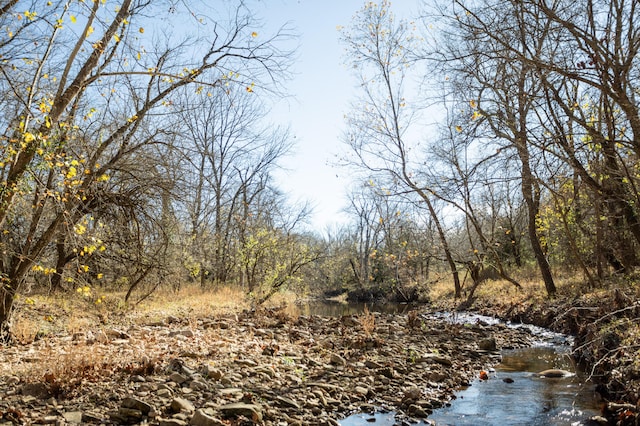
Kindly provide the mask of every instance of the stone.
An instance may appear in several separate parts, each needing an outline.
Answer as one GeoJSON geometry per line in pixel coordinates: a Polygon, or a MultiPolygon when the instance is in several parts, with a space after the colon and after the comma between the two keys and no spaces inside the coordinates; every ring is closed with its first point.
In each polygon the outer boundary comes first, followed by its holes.
{"type": "Polygon", "coordinates": [[[491,337],[489,338],[483,339],[478,342],[478,346],[480,350],[487,351],[496,351],[497,347],[495,338],[491,337]]]}
{"type": "Polygon", "coordinates": [[[181,336],[189,338],[194,337],[195,335],[193,331],[189,329],[184,329],[186,330],[179,330],[171,331],[168,336],[172,337],[181,336]]]}
{"type": "Polygon", "coordinates": [[[173,372],[169,377],[169,380],[175,383],[180,384],[181,384],[187,381],[188,379],[189,378],[182,374],[177,372],[173,372]]]}
{"type": "Polygon", "coordinates": [[[383,365],[377,362],[370,360],[366,360],[365,363],[364,363],[367,368],[374,369],[379,369],[383,367],[383,365]]]}
{"type": "Polygon", "coordinates": [[[158,425],[161,426],[186,426],[189,424],[184,420],[173,418],[170,419],[160,419],[158,425]]]}
{"type": "Polygon", "coordinates": [[[408,407],[407,412],[409,415],[420,418],[424,418],[428,417],[429,413],[421,407],[417,405],[413,404],[408,407]]]}
{"type": "Polygon", "coordinates": [[[276,398],[276,402],[277,402],[282,406],[297,409],[295,410],[300,410],[300,406],[298,403],[291,399],[283,396],[277,396],[276,398]]]}
{"type": "Polygon", "coordinates": [[[393,368],[391,367],[382,367],[384,368],[378,370],[378,373],[385,377],[392,379],[396,377],[396,374],[393,368]]]}
{"type": "Polygon", "coordinates": [[[189,425],[194,426],[225,426],[228,424],[221,420],[214,417],[208,415],[202,410],[197,410],[194,414],[189,423],[189,425]]]}
{"type": "Polygon", "coordinates": [[[565,370],[557,369],[548,369],[537,373],[538,376],[548,378],[561,378],[571,376],[574,374],[570,372],[565,370]]]}
{"type": "Polygon", "coordinates": [[[251,359],[247,358],[248,359],[239,359],[235,361],[237,363],[236,364],[247,367],[257,367],[258,365],[259,364],[255,361],[251,359]]]}
{"type": "Polygon", "coordinates": [[[27,383],[22,385],[20,389],[21,393],[26,396],[30,396],[41,399],[47,399],[51,397],[51,395],[48,386],[44,383],[27,383]]]}
{"type": "Polygon", "coordinates": [[[189,383],[189,388],[195,391],[200,391],[207,390],[208,388],[208,384],[201,380],[194,380],[189,383]]]}
{"type": "Polygon", "coordinates": [[[365,387],[361,386],[356,386],[354,389],[355,392],[360,395],[364,397],[366,397],[369,393],[369,389],[365,387]]]}
{"type": "Polygon", "coordinates": [[[66,412],[62,413],[62,415],[67,423],[75,424],[79,424],[83,423],[83,413],[80,411],[73,411],[69,412],[66,412]]]}
{"type": "Polygon", "coordinates": [[[159,389],[156,394],[160,397],[163,398],[168,398],[172,396],[172,391],[168,389],[162,388],[163,389],[159,389]]]}
{"type": "Polygon", "coordinates": [[[177,397],[173,399],[170,405],[171,410],[175,412],[179,412],[184,411],[191,412],[195,411],[195,408],[192,402],[186,399],[177,397]]]}
{"type": "Polygon", "coordinates": [[[148,415],[151,410],[154,408],[149,404],[141,400],[131,397],[127,397],[121,402],[121,407],[139,410],[141,412],[145,415],[148,415]]]}
{"type": "Polygon", "coordinates": [[[416,363],[437,363],[446,366],[452,366],[452,361],[448,357],[440,355],[436,353],[428,353],[421,356],[416,359],[416,363]]]}
{"type": "Polygon", "coordinates": [[[345,366],[346,366],[347,363],[345,359],[341,356],[337,354],[333,353],[332,352],[330,359],[330,363],[334,365],[345,366]]]}
{"type": "Polygon", "coordinates": [[[104,423],[104,418],[100,415],[96,413],[88,412],[83,412],[82,415],[82,423],[104,423]]]}
{"type": "Polygon", "coordinates": [[[219,408],[224,417],[232,417],[243,416],[247,417],[251,419],[255,422],[262,422],[262,407],[257,404],[250,404],[239,402],[233,403],[224,405],[219,408]]]}
{"type": "Polygon", "coordinates": [[[420,388],[416,386],[412,386],[404,392],[403,398],[403,402],[408,400],[413,401],[418,400],[422,396],[422,392],[420,388]]]}

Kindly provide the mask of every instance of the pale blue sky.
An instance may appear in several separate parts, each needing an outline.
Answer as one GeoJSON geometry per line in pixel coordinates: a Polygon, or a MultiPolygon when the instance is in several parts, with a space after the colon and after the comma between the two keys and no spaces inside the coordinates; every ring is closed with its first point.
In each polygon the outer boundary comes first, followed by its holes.
{"type": "MultiPolygon", "coordinates": [[[[346,202],[346,190],[350,183],[350,172],[332,165],[338,153],[344,148],[339,140],[345,127],[343,118],[356,94],[355,80],[343,63],[344,48],[339,42],[338,26],[348,26],[356,12],[361,9],[365,2],[358,0],[266,0],[261,3],[266,7],[258,13],[270,27],[290,22],[300,34],[298,59],[293,68],[296,76],[289,86],[289,92],[293,98],[278,104],[271,121],[290,125],[292,132],[296,137],[296,153],[282,163],[289,171],[276,175],[280,186],[294,200],[309,200],[316,208],[311,224],[317,231],[324,231],[326,227],[346,219],[340,217],[340,211],[346,202]]],[[[392,9],[398,16],[417,9],[418,0],[396,0],[392,5],[392,9]]]]}

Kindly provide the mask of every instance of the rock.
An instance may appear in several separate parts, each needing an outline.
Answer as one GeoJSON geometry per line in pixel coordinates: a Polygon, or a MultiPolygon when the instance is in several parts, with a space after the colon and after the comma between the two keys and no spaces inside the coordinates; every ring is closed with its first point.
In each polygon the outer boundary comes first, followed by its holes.
{"type": "Polygon", "coordinates": [[[184,411],[191,412],[195,411],[195,408],[193,404],[189,400],[182,398],[177,397],[179,398],[174,398],[170,405],[171,410],[174,412],[179,412],[184,411]]]}
{"type": "Polygon", "coordinates": [[[601,416],[593,416],[588,419],[591,423],[605,426],[610,424],[607,419],[601,416]]]}
{"type": "Polygon", "coordinates": [[[177,372],[173,372],[169,377],[169,380],[177,384],[181,384],[187,381],[188,379],[189,378],[182,374],[177,372]]]}
{"type": "Polygon", "coordinates": [[[160,419],[159,423],[159,426],[186,426],[189,424],[184,420],[179,419],[175,418],[171,418],[173,419],[160,419]]]}
{"type": "Polygon", "coordinates": [[[364,363],[367,368],[374,369],[379,369],[383,367],[383,365],[377,362],[370,360],[366,360],[365,363],[364,363]]]}
{"type": "Polygon", "coordinates": [[[276,398],[276,402],[278,402],[280,406],[286,407],[293,408],[297,410],[300,410],[300,406],[298,403],[291,399],[283,396],[277,396],[276,398]]]}
{"type": "Polygon", "coordinates": [[[416,360],[417,363],[432,362],[440,364],[446,366],[452,366],[452,361],[450,358],[434,353],[430,353],[423,355],[416,360]]]}
{"type": "Polygon", "coordinates": [[[51,395],[48,386],[44,383],[27,383],[22,385],[20,389],[22,395],[36,397],[34,398],[47,399],[51,397],[51,395]]]}
{"type": "Polygon", "coordinates": [[[417,405],[413,404],[408,407],[407,412],[409,415],[420,418],[424,418],[428,417],[429,413],[421,407],[417,405]]]}
{"type": "Polygon", "coordinates": [[[79,424],[83,423],[83,413],[80,411],[74,411],[70,412],[65,412],[61,414],[64,418],[66,422],[74,424],[79,424]]]}
{"type": "Polygon", "coordinates": [[[236,363],[239,365],[247,367],[257,367],[258,365],[259,364],[255,361],[251,359],[247,358],[248,359],[240,359],[236,360],[236,363]]]}
{"type": "Polygon", "coordinates": [[[570,372],[565,370],[557,369],[548,369],[537,373],[538,376],[548,378],[559,378],[571,376],[574,374],[570,372]]]}
{"type": "Polygon", "coordinates": [[[495,338],[491,337],[489,338],[483,339],[478,342],[478,346],[480,350],[487,351],[496,351],[497,347],[495,338]]]}
{"type": "Polygon", "coordinates": [[[345,359],[339,355],[334,353],[331,354],[330,362],[331,364],[341,366],[346,366],[347,363],[345,359]]]}
{"type": "Polygon", "coordinates": [[[145,415],[148,415],[153,408],[151,405],[141,400],[134,398],[129,397],[122,400],[121,407],[139,410],[141,412],[145,415]]]}
{"type": "Polygon", "coordinates": [[[188,425],[195,426],[225,426],[228,424],[214,417],[208,415],[202,410],[197,410],[191,419],[188,425]]]}
{"type": "Polygon", "coordinates": [[[405,401],[415,401],[421,398],[422,392],[420,388],[416,386],[412,386],[414,387],[411,387],[405,391],[402,400],[405,401]]]}
{"type": "Polygon", "coordinates": [[[232,417],[243,416],[247,417],[251,419],[255,422],[262,422],[262,407],[257,404],[250,404],[239,402],[237,403],[233,403],[221,406],[219,409],[223,415],[223,417],[232,417]]]}
{"type": "Polygon", "coordinates": [[[186,330],[176,330],[169,332],[169,336],[172,337],[181,336],[189,338],[194,336],[195,335],[193,331],[189,329],[184,329],[186,330]]]}
{"type": "Polygon", "coordinates": [[[200,391],[207,390],[209,386],[208,385],[208,384],[201,380],[195,379],[189,383],[189,388],[195,391],[200,391]]]}
{"type": "Polygon", "coordinates": [[[361,386],[356,386],[354,389],[355,392],[360,395],[364,397],[366,397],[369,393],[369,389],[365,387],[361,386]]]}
{"type": "Polygon", "coordinates": [[[384,368],[378,370],[378,373],[385,377],[392,379],[396,377],[396,374],[393,368],[391,367],[382,367],[384,368]]]}
{"type": "Polygon", "coordinates": [[[110,337],[116,339],[130,339],[131,337],[129,334],[121,330],[114,328],[107,330],[104,332],[110,337]]]}
{"type": "Polygon", "coordinates": [[[104,423],[105,419],[100,415],[95,413],[89,412],[83,412],[82,415],[82,423],[104,423]]]}
{"type": "Polygon", "coordinates": [[[503,378],[502,381],[506,383],[514,383],[514,379],[513,379],[509,377],[505,377],[507,378],[503,378]]]}

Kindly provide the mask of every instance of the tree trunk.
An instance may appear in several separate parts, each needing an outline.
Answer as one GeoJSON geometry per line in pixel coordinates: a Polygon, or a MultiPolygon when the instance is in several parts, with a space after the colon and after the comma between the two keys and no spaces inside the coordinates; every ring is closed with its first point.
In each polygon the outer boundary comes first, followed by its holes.
{"type": "Polygon", "coordinates": [[[427,206],[436,227],[445,255],[448,264],[451,271],[454,282],[454,298],[461,298],[462,294],[461,284],[457,267],[452,254],[443,228],[431,201],[427,195],[411,181],[409,177],[405,175],[406,182],[411,182],[410,184],[415,192],[419,194],[427,206]]]}
{"type": "MultiPolygon", "coordinates": [[[[556,292],[556,288],[549,263],[543,250],[537,230],[536,222],[538,215],[538,202],[534,197],[533,184],[533,177],[530,169],[528,155],[521,156],[522,164],[522,191],[528,211],[528,233],[533,252],[544,282],[546,291],[549,297],[553,297],[556,292]]],[[[518,151],[527,151],[519,147],[518,151]]]]}
{"type": "Polygon", "coordinates": [[[3,278],[3,284],[0,288],[0,299],[2,302],[0,305],[0,344],[8,344],[12,339],[11,328],[11,324],[13,305],[15,298],[17,285],[8,280],[6,282],[3,278]]]}

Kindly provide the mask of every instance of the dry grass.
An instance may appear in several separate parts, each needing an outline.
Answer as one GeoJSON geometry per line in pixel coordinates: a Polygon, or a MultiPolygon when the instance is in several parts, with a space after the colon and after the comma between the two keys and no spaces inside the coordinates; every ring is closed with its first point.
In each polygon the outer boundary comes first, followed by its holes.
{"type": "MultiPolygon", "coordinates": [[[[520,302],[524,300],[534,301],[547,299],[547,293],[542,279],[535,268],[530,267],[514,273],[513,278],[522,286],[521,290],[507,280],[488,280],[480,284],[474,294],[478,301],[500,302],[506,304],[520,302]]],[[[587,287],[587,281],[581,274],[570,271],[556,270],[553,275],[558,294],[571,296],[578,295],[595,295],[607,289],[591,289],[587,287]]],[[[442,274],[439,278],[435,279],[429,289],[430,300],[450,302],[454,296],[454,289],[453,282],[448,274],[442,274]]],[[[463,292],[472,285],[467,277],[467,281],[463,287],[463,292]]],[[[606,287],[622,285],[609,282],[606,287]]],[[[463,273],[461,279],[465,278],[463,273]]],[[[467,297],[463,293],[463,298],[467,297]]]]}
{"type": "Polygon", "coordinates": [[[175,291],[161,289],[134,308],[138,315],[166,317],[167,315],[191,317],[203,317],[236,312],[249,306],[246,296],[241,289],[225,286],[214,290],[204,289],[198,285],[192,284],[182,286],[181,290],[175,291]]]}
{"type": "Polygon", "coordinates": [[[371,337],[371,336],[375,329],[375,318],[374,314],[369,311],[367,306],[365,304],[363,312],[359,316],[359,320],[362,327],[363,331],[367,337],[371,337]]]}

